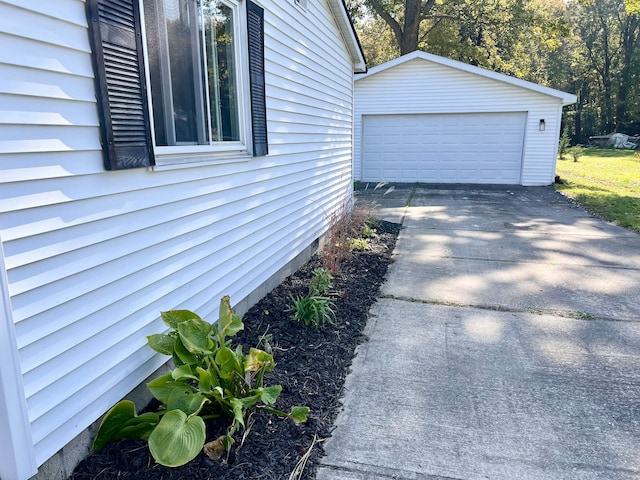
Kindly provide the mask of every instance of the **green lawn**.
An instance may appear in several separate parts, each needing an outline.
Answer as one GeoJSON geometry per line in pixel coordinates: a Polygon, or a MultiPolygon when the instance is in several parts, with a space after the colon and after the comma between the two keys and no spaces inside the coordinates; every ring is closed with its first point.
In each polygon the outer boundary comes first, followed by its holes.
{"type": "Polygon", "coordinates": [[[640,233],[640,152],[625,150],[586,148],[582,156],[575,162],[570,154],[565,155],[565,160],[558,159],[556,173],[566,183],[556,184],[556,188],[566,195],[574,199],[587,210],[601,218],[640,233]]]}

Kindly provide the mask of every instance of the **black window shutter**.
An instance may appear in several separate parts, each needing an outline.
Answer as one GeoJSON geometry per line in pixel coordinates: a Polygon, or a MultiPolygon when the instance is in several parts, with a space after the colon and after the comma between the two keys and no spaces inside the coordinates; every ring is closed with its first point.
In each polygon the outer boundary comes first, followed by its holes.
{"type": "Polygon", "coordinates": [[[87,0],[86,6],[93,57],[99,113],[101,118],[102,141],[105,169],[110,170],[144,167],[154,164],[153,144],[151,135],[145,76],[139,8],[138,0],[87,0]]]}
{"type": "Polygon", "coordinates": [[[253,146],[253,156],[259,156],[268,155],[268,150],[265,85],[264,58],[264,10],[253,2],[247,0],[247,14],[248,48],[250,82],[253,146]]]}

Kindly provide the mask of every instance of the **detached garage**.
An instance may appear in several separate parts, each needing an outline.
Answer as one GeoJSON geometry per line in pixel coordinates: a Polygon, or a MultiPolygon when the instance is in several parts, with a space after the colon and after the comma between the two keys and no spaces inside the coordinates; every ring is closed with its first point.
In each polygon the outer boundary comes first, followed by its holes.
{"type": "Polygon", "coordinates": [[[427,53],[416,51],[371,69],[355,78],[354,179],[369,182],[389,181],[394,182],[457,183],[547,185],[554,181],[562,107],[576,102],[574,95],[427,53]]]}

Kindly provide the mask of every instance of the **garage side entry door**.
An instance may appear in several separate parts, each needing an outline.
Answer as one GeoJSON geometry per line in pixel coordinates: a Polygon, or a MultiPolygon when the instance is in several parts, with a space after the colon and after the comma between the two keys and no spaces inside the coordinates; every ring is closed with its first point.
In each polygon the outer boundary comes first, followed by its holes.
{"type": "Polygon", "coordinates": [[[520,184],[521,180],[524,135],[526,118],[526,112],[504,113],[389,115],[377,115],[363,116],[363,181],[444,183],[520,184]]]}

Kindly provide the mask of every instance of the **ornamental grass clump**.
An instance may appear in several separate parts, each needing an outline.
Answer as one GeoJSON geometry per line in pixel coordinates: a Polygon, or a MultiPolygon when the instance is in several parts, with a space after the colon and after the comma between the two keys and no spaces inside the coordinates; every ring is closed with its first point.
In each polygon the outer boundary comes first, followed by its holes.
{"type": "Polygon", "coordinates": [[[168,334],[157,334],[147,337],[149,345],[157,352],[171,356],[176,368],[146,384],[153,395],[162,404],[158,411],[137,415],[134,403],[125,399],[112,407],[103,419],[93,444],[93,450],[101,450],[108,442],[126,438],[147,440],[152,457],[160,464],[171,467],[184,465],[196,457],[201,450],[216,460],[235,443],[233,436],[240,427],[246,428],[245,421],[254,411],[263,411],[291,419],[296,423],[306,422],[309,407],[296,406],[288,413],[273,408],[282,389],[281,385],[263,386],[265,373],[273,371],[275,364],[272,354],[253,347],[245,355],[241,344],[232,349],[232,337],[245,328],[240,317],[232,313],[229,296],[221,299],[218,323],[210,324],[191,311],[177,310],[161,313],[162,319],[171,330],[168,334]],[[205,419],[227,417],[231,422],[226,434],[205,445],[206,435],[205,419]]]}
{"type": "Polygon", "coordinates": [[[314,269],[310,282],[307,296],[289,296],[293,306],[289,310],[293,312],[293,318],[306,326],[314,326],[318,328],[325,325],[326,323],[335,324],[335,303],[330,296],[330,289],[333,288],[333,276],[328,269],[322,267],[314,269]]]}
{"type": "Polygon", "coordinates": [[[370,205],[359,205],[356,207],[348,201],[335,211],[329,219],[329,229],[327,233],[327,240],[320,253],[324,268],[335,274],[341,273],[341,264],[351,256],[350,239],[359,237],[370,217],[371,209],[370,205]]]}

